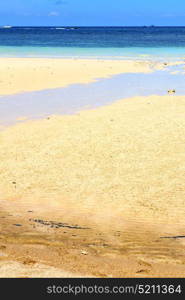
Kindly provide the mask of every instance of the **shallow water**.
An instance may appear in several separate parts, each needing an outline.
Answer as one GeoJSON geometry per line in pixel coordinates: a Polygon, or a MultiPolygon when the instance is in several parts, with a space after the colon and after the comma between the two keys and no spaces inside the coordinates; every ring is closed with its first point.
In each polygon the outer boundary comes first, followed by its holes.
{"type": "Polygon", "coordinates": [[[109,104],[117,100],[135,96],[166,95],[169,89],[176,89],[176,95],[185,95],[185,87],[184,83],[185,75],[182,71],[182,65],[170,67],[165,70],[145,74],[143,73],[126,73],[113,76],[107,79],[99,79],[95,82],[87,84],[74,84],[64,88],[61,88],[24,93],[0,97],[0,125],[10,125],[21,121],[22,116],[28,119],[42,118],[54,114],[72,114],[84,109],[97,107],[109,104]],[[173,74],[173,72],[178,72],[180,73],[173,74]]]}
{"type": "Polygon", "coordinates": [[[47,46],[43,47],[31,46],[0,46],[0,57],[15,57],[44,58],[64,58],[85,59],[100,59],[107,60],[105,59],[118,60],[124,60],[135,59],[144,60],[161,61],[165,60],[170,61],[184,60],[185,56],[185,47],[172,47],[168,48],[164,47],[153,48],[153,47],[148,48],[142,47],[131,47],[133,48],[125,47],[126,48],[112,47],[101,48],[95,47],[90,48],[76,47],[51,47],[47,46]]]}

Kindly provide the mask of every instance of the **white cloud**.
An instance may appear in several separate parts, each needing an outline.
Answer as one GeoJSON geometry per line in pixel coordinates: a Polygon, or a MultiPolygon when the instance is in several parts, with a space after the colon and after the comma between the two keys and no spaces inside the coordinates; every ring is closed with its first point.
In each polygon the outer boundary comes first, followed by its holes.
{"type": "Polygon", "coordinates": [[[58,5],[62,5],[67,3],[67,1],[65,0],[51,0],[49,1],[54,3],[52,4],[58,5]]]}
{"type": "Polygon", "coordinates": [[[50,16],[55,16],[55,17],[60,15],[60,13],[56,11],[52,11],[47,15],[50,16]]]}
{"type": "Polygon", "coordinates": [[[56,0],[55,3],[57,5],[65,4],[68,3],[64,0],[56,0]]]}

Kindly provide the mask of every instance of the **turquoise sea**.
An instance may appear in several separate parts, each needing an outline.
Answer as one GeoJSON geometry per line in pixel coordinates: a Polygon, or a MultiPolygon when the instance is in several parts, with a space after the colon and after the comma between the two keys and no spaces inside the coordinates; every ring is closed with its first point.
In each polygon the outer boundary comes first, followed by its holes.
{"type": "Polygon", "coordinates": [[[11,57],[76,57],[97,58],[126,59],[130,58],[149,59],[181,59],[185,58],[185,27],[156,27],[152,26],[136,27],[64,27],[59,27],[0,27],[0,56],[11,57]]]}

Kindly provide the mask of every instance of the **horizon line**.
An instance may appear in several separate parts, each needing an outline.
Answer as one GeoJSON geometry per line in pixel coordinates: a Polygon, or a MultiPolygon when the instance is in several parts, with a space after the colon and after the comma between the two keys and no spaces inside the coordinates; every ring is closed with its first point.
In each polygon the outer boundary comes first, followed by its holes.
{"type": "Polygon", "coordinates": [[[119,27],[185,27],[185,25],[11,25],[7,24],[5,25],[0,25],[0,27],[10,26],[11,27],[116,27],[114,28],[119,27]]]}

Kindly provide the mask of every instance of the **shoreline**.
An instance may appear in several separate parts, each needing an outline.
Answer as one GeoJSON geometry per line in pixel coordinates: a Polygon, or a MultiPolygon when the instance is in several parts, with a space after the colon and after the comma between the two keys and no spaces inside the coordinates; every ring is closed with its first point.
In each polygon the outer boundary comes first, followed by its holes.
{"type": "Polygon", "coordinates": [[[126,60],[118,61],[120,60],[114,60],[68,59],[22,58],[0,58],[0,96],[9,95],[29,91],[37,91],[45,89],[51,89],[65,87],[71,84],[79,84],[81,83],[85,84],[96,81],[100,78],[108,78],[114,75],[122,73],[136,73],[140,72],[147,73],[157,70],[164,69],[166,65],[161,62],[126,60]],[[24,85],[22,84],[24,79],[24,85]]]}
{"type": "Polygon", "coordinates": [[[111,55],[103,56],[94,56],[76,55],[64,55],[60,56],[54,55],[46,56],[48,55],[32,55],[34,56],[20,54],[22,55],[1,55],[0,53],[0,59],[44,59],[48,60],[52,59],[61,60],[81,60],[106,61],[136,61],[144,62],[146,61],[150,63],[161,63],[165,61],[165,62],[172,63],[180,62],[184,61],[185,57],[183,54],[182,57],[177,56],[171,57],[173,56],[161,56],[149,55],[145,54],[136,56],[115,56],[111,55]]]}

